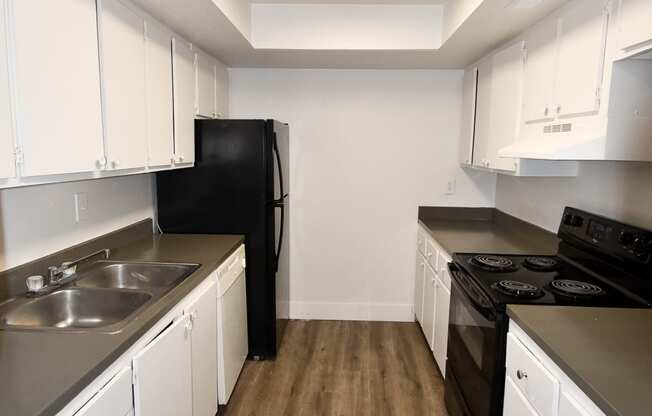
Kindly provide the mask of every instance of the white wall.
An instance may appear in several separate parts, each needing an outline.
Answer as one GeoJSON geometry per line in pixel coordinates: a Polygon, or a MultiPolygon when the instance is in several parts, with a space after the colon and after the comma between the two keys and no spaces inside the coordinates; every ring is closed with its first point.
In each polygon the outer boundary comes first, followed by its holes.
{"type": "Polygon", "coordinates": [[[452,0],[454,1],[449,1],[444,5],[441,42],[443,43],[447,41],[472,13],[479,7],[483,0],[452,0]]]}
{"type": "Polygon", "coordinates": [[[221,11],[241,33],[247,40],[251,40],[251,4],[249,0],[212,0],[213,2],[221,11]]]}
{"type": "Polygon", "coordinates": [[[153,217],[152,176],[144,174],[122,177],[0,190],[0,270],[4,270],[24,263],[107,233],[146,218],[153,217]],[[87,218],[76,224],[73,194],[82,192],[87,194],[88,208],[87,218]]]}
{"type": "Polygon", "coordinates": [[[484,173],[467,173],[458,167],[457,154],[460,123],[462,71],[295,70],[231,69],[231,115],[237,118],[276,118],[290,123],[291,135],[291,292],[290,314],[295,318],[412,320],[413,284],[417,205],[450,205],[493,206],[495,176],[484,173]],[[449,179],[456,179],[456,195],[445,196],[446,183],[449,179]]]}
{"type": "Polygon", "coordinates": [[[274,49],[333,49],[342,50],[359,49],[363,50],[384,49],[407,49],[411,50],[440,48],[443,5],[399,5],[377,4],[373,5],[347,4],[252,4],[252,43],[255,48],[274,49]]]}
{"type": "Polygon", "coordinates": [[[572,206],[652,229],[652,163],[616,162],[581,162],[579,174],[576,178],[521,178],[499,175],[497,183],[496,198],[496,207],[499,209],[552,231],[556,232],[565,206],[572,206]]]}

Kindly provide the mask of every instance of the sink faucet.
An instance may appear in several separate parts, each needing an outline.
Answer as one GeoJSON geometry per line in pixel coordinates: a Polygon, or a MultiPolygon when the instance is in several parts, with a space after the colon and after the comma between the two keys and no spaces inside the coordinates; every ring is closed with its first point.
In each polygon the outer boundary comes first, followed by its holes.
{"type": "Polygon", "coordinates": [[[76,273],[77,266],[82,263],[96,256],[103,255],[105,259],[109,259],[111,253],[110,249],[102,249],[80,258],[73,261],[68,261],[64,262],[59,266],[52,266],[48,267],[47,283],[35,290],[29,290],[29,294],[39,294],[48,293],[57,287],[73,280],[76,273]]]}

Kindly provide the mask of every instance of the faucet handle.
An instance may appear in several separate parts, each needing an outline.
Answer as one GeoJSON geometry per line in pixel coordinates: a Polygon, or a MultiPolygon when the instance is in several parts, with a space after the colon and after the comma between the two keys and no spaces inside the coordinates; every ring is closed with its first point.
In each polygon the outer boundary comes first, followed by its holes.
{"type": "Polygon", "coordinates": [[[51,266],[49,267],[48,268],[48,273],[49,283],[57,282],[56,281],[60,279],[59,278],[61,274],[61,272],[59,268],[55,266],[51,266]]]}
{"type": "Polygon", "coordinates": [[[37,292],[43,288],[44,286],[44,280],[43,276],[39,275],[35,275],[33,276],[29,276],[26,280],[26,284],[29,291],[30,292],[37,292]]]}

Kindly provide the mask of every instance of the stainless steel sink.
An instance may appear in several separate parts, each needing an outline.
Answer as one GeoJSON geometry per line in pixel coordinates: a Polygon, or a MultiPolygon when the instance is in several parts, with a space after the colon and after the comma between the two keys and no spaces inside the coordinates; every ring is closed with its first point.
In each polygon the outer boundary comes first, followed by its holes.
{"type": "Polygon", "coordinates": [[[148,289],[169,289],[175,286],[189,276],[199,266],[194,264],[160,263],[142,263],[98,261],[80,275],[75,284],[79,287],[129,289],[139,290],[148,289]]]}
{"type": "Polygon", "coordinates": [[[14,329],[46,329],[71,330],[106,328],[125,321],[140,308],[152,299],[153,295],[148,292],[73,288],[65,288],[37,298],[20,298],[5,304],[0,309],[0,327],[14,329]]]}
{"type": "Polygon", "coordinates": [[[138,316],[138,312],[147,305],[156,301],[192,274],[200,266],[196,264],[96,261],[79,270],[61,286],[55,286],[53,292],[34,297],[20,296],[0,303],[0,329],[23,330],[101,332],[119,332],[132,320],[138,316]]]}

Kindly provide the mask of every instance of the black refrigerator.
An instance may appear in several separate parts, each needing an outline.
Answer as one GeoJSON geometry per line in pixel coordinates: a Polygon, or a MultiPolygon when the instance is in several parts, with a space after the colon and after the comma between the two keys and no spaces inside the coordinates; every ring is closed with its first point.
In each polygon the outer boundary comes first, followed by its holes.
{"type": "Polygon", "coordinates": [[[196,120],[195,125],[195,167],[156,173],[158,224],[164,233],[231,234],[245,234],[246,272],[249,354],[250,359],[268,359],[275,358],[288,318],[289,284],[289,130],[288,125],[274,120],[196,120]]]}

